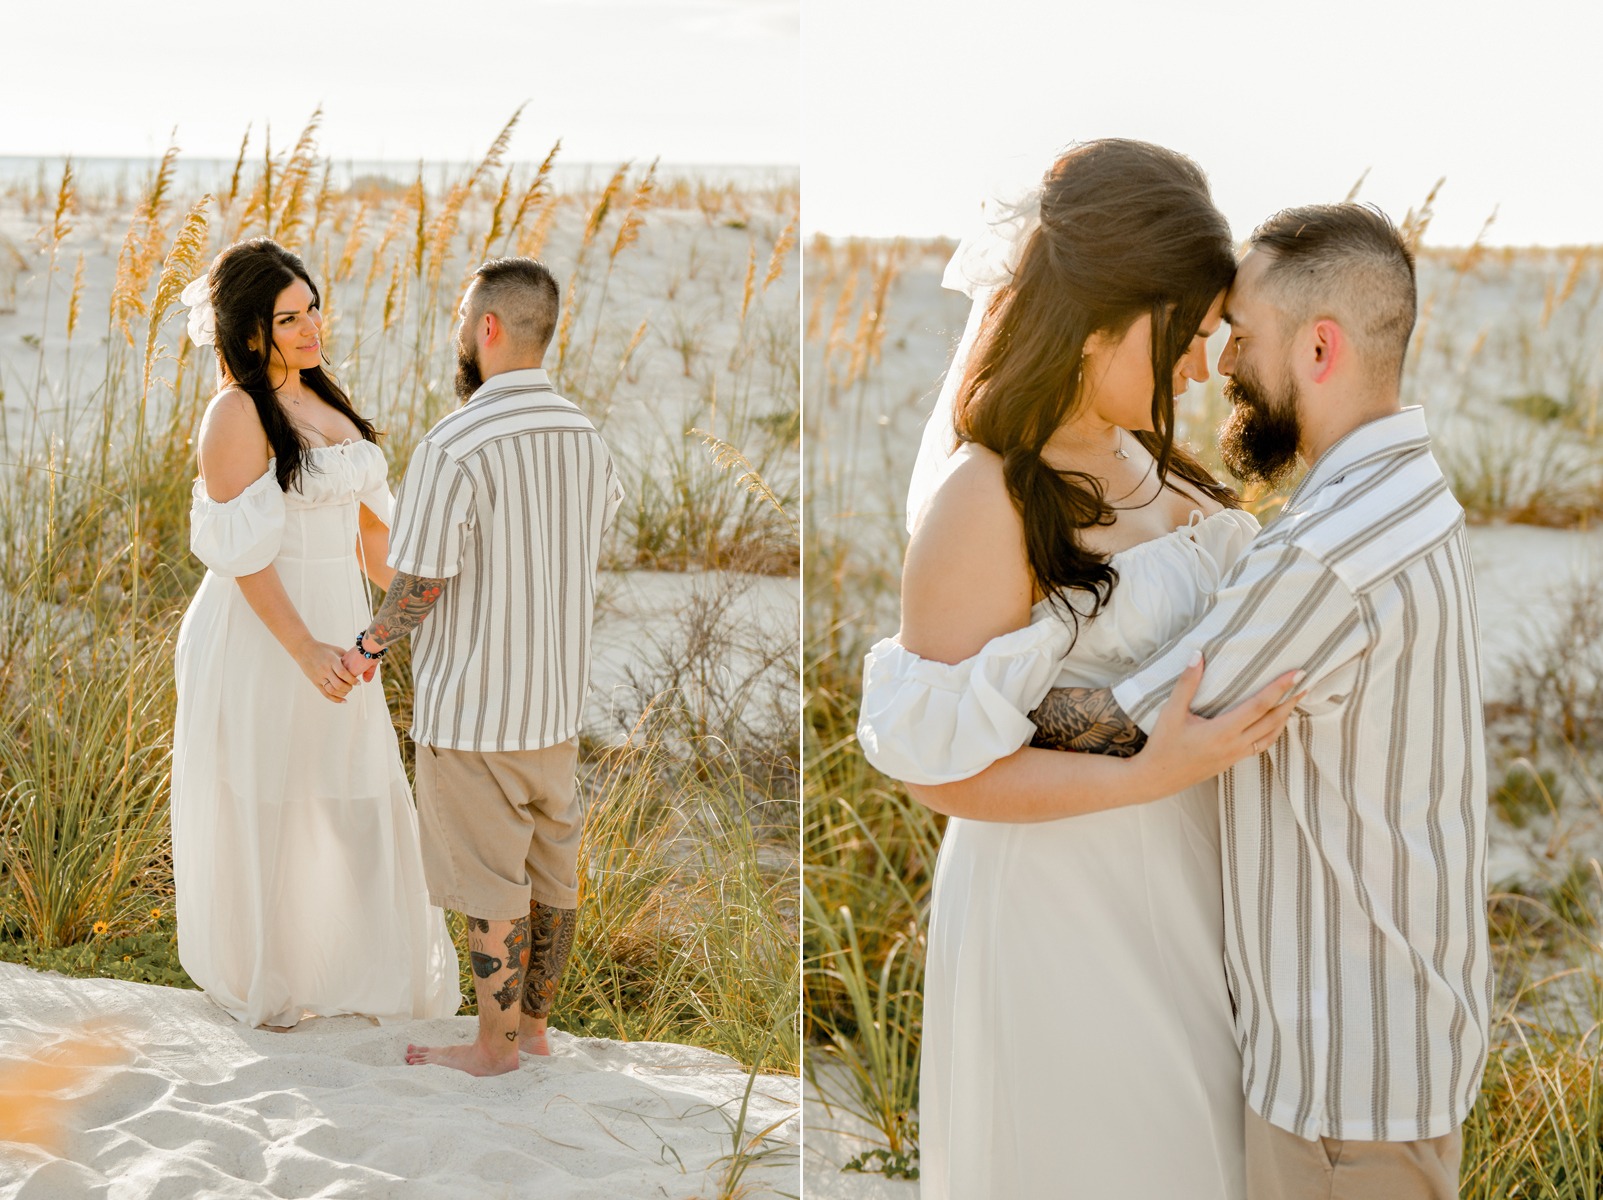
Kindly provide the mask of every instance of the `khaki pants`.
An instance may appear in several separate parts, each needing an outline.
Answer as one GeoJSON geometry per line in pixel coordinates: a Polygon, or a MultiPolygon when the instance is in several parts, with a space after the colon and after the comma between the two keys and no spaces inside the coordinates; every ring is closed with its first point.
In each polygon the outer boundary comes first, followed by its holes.
{"type": "Polygon", "coordinates": [[[1269,1123],[1247,1105],[1245,1113],[1247,1200],[1456,1200],[1462,1145],[1461,1130],[1432,1139],[1408,1142],[1379,1142],[1322,1138],[1311,1142],[1269,1123]]]}
{"type": "Polygon", "coordinates": [[[487,920],[516,920],[528,917],[533,900],[563,911],[576,908],[578,890],[577,861],[583,822],[582,802],[575,790],[577,743],[572,739],[554,746],[525,751],[473,752],[418,745],[416,756],[416,788],[424,872],[432,904],[487,920]]]}

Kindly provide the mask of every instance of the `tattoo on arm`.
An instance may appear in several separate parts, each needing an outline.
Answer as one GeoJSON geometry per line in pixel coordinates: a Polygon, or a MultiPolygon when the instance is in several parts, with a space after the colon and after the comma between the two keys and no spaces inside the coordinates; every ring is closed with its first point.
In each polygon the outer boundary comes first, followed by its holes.
{"type": "Polygon", "coordinates": [[[403,637],[421,624],[441,595],[446,584],[445,580],[413,576],[397,572],[387,590],[381,607],[367,633],[367,641],[387,646],[403,637]]]}
{"type": "Polygon", "coordinates": [[[1146,735],[1120,707],[1109,689],[1057,688],[1049,691],[1039,707],[1029,715],[1038,728],[1031,745],[1042,748],[1102,754],[1117,757],[1132,757],[1146,745],[1146,735]]]}

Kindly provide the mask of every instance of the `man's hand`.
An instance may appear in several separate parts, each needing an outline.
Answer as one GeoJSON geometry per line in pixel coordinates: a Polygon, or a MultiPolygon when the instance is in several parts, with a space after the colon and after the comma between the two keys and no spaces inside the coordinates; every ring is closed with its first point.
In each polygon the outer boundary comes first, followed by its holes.
{"type": "Polygon", "coordinates": [[[345,669],[365,683],[372,680],[378,669],[378,661],[369,659],[353,646],[345,652],[342,658],[342,663],[345,669]]]}

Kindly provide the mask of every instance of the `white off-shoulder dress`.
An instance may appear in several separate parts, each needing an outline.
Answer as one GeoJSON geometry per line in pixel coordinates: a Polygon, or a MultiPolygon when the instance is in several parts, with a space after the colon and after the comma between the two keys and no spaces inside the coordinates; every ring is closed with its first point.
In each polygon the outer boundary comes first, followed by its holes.
{"type": "Polygon", "coordinates": [[[355,686],[343,706],[323,698],[252,610],[234,579],[273,564],[312,637],[346,647],[371,618],[369,591],[358,570],[358,505],[388,523],[392,508],[383,454],[373,442],[358,441],[314,449],[295,489],[284,492],[272,467],[236,498],[219,504],[196,481],[191,512],[191,549],[209,568],[180,625],[176,654],[177,701],[171,803],[179,955],[186,972],[221,1006],[248,1025],[293,1025],[304,1015],[366,1014],[384,1022],[452,1015],[460,1005],[456,956],[440,908],[430,906],[423,876],[417,819],[379,680],[355,686]]]}
{"type": "MultiPolygon", "coordinates": [[[[1224,970],[1219,819],[1215,788],[1210,782],[1159,802],[1025,825],[952,818],[942,841],[934,878],[925,986],[919,1122],[923,1200],[1235,1200],[1244,1194],[1241,1070],[1224,970]]],[[[1035,730],[1027,716],[1052,686],[1105,687],[1118,682],[1192,623],[1259,526],[1245,513],[1226,510],[1112,556],[1119,578],[1107,604],[1071,644],[1070,626],[1042,603],[1029,626],[990,641],[976,656],[953,666],[920,659],[887,638],[867,658],[859,737],[870,761],[892,777],[932,784],[967,778],[1028,742],[1035,730]]]]}

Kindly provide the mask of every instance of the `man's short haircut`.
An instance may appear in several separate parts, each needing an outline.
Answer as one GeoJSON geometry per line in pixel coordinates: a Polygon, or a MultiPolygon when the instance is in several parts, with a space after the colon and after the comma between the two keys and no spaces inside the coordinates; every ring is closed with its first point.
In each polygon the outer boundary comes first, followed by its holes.
{"type": "Polygon", "coordinates": [[[477,284],[471,314],[475,318],[492,311],[504,326],[512,344],[521,350],[541,354],[549,344],[556,327],[559,310],[559,286],[549,270],[538,261],[525,257],[509,257],[488,260],[473,275],[477,284]]]}
{"type": "Polygon", "coordinates": [[[1262,278],[1274,305],[1297,327],[1326,317],[1335,320],[1347,334],[1373,379],[1390,383],[1399,381],[1418,306],[1414,257],[1390,220],[1375,205],[1343,203],[1305,206],[1281,210],[1256,227],[1248,247],[1266,252],[1270,261],[1262,278]]]}

